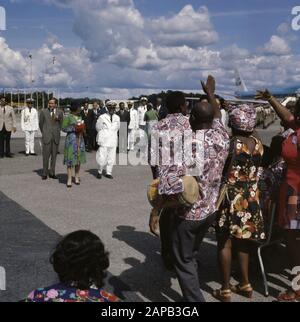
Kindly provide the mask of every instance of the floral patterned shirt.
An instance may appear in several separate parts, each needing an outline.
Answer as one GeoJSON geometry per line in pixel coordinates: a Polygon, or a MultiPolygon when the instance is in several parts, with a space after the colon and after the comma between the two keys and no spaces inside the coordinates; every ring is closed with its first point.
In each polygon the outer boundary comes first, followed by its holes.
{"type": "Polygon", "coordinates": [[[164,119],[153,126],[151,134],[151,146],[150,163],[154,166],[159,165],[159,171],[160,183],[158,189],[160,195],[171,195],[180,193],[184,191],[183,184],[181,177],[186,174],[186,168],[185,155],[183,150],[184,146],[184,137],[191,137],[192,131],[190,125],[189,118],[180,113],[178,114],[170,114],[164,119]]]}
{"type": "Polygon", "coordinates": [[[178,114],[171,114],[165,119],[156,124],[152,131],[153,138],[151,145],[151,159],[152,165],[159,165],[159,171],[160,183],[158,188],[160,195],[172,195],[184,192],[183,182],[181,178],[186,175],[194,176],[197,180],[202,193],[198,202],[191,208],[183,208],[177,209],[177,214],[187,220],[201,221],[216,211],[216,204],[219,194],[223,169],[227,158],[230,143],[229,136],[226,129],[220,119],[215,119],[211,129],[201,130],[194,134],[191,129],[188,117],[178,114]],[[159,145],[154,148],[153,140],[159,145]]]}
{"type": "Polygon", "coordinates": [[[196,178],[198,182],[201,193],[199,201],[191,208],[181,213],[181,215],[187,220],[198,221],[203,220],[214,213],[216,210],[216,203],[219,196],[223,170],[229,153],[230,141],[228,133],[225,127],[220,119],[214,119],[212,129],[197,131],[193,138],[193,148],[194,166],[196,166],[199,175],[196,178]]]}
{"type": "Polygon", "coordinates": [[[27,297],[26,302],[117,302],[120,300],[114,295],[110,294],[104,290],[92,287],[88,290],[80,290],[71,284],[60,283],[46,288],[41,288],[31,292],[27,297]]]}

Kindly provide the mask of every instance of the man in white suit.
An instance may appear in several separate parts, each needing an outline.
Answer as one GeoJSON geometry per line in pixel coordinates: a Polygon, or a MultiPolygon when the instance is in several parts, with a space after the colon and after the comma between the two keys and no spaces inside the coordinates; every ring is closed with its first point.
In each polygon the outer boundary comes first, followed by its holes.
{"type": "Polygon", "coordinates": [[[103,172],[106,167],[106,172],[105,176],[110,179],[113,179],[112,173],[113,169],[116,159],[116,152],[118,144],[118,132],[120,128],[120,117],[115,114],[117,103],[110,100],[106,105],[108,113],[104,114],[99,117],[96,125],[96,129],[98,133],[97,138],[97,142],[99,146],[96,156],[96,160],[99,166],[98,174],[97,178],[102,179],[103,172]]]}
{"type": "Polygon", "coordinates": [[[127,103],[130,115],[130,122],[128,126],[128,150],[133,151],[134,151],[135,141],[138,135],[139,128],[139,124],[138,113],[136,108],[134,108],[133,103],[129,102],[127,103]]]}
{"type": "Polygon", "coordinates": [[[147,107],[148,99],[146,97],[142,97],[141,100],[141,105],[139,106],[137,111],[138,111],[139,124],[139,128],[144,131],[146,131],[146,126],[145,115],[147,111],[147,107]]]}
{"type": "Polygon", "coordinates": [[[35,146],[34,142],[35,134],[38,131],[39,127],[39,123],[38,114],[37,110],[33,107],[34,100],[30,98],[26,100],[27,106],[22,110],[21,117],[21,127],[23,132],[25,132],[25,152],[26,156],[32,155],[36,155],[35,152],[35,146]]]}
{"type": "Polygon", "coordinates": [[[12,158],[12,154],[10,152],[10,148],[11,132],[15,133],[16,131],[16,118],[14,110],[12,107],[7,105],[5,97],[0,98],[0,158],[4,158],[4,142],[5,144],[5,153],[6,157],[11,158],[12,158]]]}

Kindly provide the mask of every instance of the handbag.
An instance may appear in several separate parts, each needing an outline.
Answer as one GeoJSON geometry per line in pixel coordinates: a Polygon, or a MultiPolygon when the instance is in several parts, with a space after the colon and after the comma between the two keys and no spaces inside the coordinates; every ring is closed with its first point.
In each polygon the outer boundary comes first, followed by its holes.
{"type": "Polygon", "coordinates": [[[182,193],[171,195],[159,195],[158,188],[160,182],[159,178],[155,180],[148,186],[147,193],[148,200],[152,207],[157,208],[168,208],[187,207],[191,207],[198,201],[200,197],[200,193],[199,186],[195,178],[191,176],[183,176],[182,178],[184,189],[182,193]]]}
{"type": "Polygon", "coordinates": [[[228,182],[228,178],[233,166],[234,161],[236,153],[236,140],[234,137],[230,142],[230,146],[229,155],[225,164],[223,173],[222,178],[222,182],[221,184],[219,196],[216,203],[216,211],[220,210],[220,209],[224,202],[227,197],[228,199],[228,186],[229,186],[228,182]]]}

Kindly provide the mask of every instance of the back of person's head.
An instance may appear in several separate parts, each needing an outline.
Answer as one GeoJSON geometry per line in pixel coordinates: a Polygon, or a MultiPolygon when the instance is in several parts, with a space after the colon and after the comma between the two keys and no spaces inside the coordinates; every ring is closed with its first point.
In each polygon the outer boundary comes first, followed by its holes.
{"type": "Polygon", "coordinates": [[[166,100],[166,106],[170,114],[180,113],[184,112],[184,108],[186,104],[186,100],[183,92],[177,91],[175,91],[168,94],[166,100]]]}
{"type": "Polygon", "coordinates": [[[79,289],[86,290],[90,288],[93,284],[99,288],[103,287],[103,281],[106,275],[106,270],[109,266],[109,259],[108,254],[105,250],[104,245],[98,236],[88,231],[82,231],[84,230],[74,232],[68,235],[61,240],[56,247],[50,259],[50,261],[53,265],[55,271],[58,275],[61,282],[66,283],[74,282],[79,289]]]}
{"type": "Polygon", "coordinates": [[[71,113],[75,113],[79,110],[79,106],[78,103],[74,102],[72,102],[71,106],[69,106],[70,111],[71,113]]]}
{"type": "Polygon", "coordinates": [[[193,131],[196,131],[202,129],[204,124],[207,125],[211,125],[213,121],[214,117],[214,110],[211,104],[205,101],[201,101],[200,103],[199,101],[191,111],[190,118],[190,124],[192,128],[193,131]]]}

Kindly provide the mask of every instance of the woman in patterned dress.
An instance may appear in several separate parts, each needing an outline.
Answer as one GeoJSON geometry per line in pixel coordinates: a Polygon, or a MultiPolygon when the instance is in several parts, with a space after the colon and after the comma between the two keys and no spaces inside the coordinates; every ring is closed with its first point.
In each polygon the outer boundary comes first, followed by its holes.
{"type": "Polygon", "coordinates": [[[67,133],[65,144],[64,157],[64,164],[67,165],[67,172],[68,176],[67,187],[70,188],[72,187],[72,175],[74,167],[75,169],[75,184],[80,186],[80,166],[86,162],[85,145],[83,135],[85,130],[85,126],[80,116],[78,116],[78,105],[72,105],[70,109],[71,113],[66,117],[64,119],[62,127],[62,130],[67,133]]]}
{"type": "Polygon", "coordinates": [[[267,89],[263,92],[258,92],[257,98],[261,98],[268,101],[275,110],[282,121],[285,127],[291,129],[282,144],[281,155],[287,167],[284,178],[280,188],[279,209],[278,213],[279,223],[280,227],[285,231],[286,243],[290,263],[290,267],[292,272],[294,284],[285,292],[279,295],[278,301],[293,301],[300,300],[300,98],[296,103],[293,113],[287,108],[280,104],[271,94],[267,89]]]}
{"type": "Polygon", "coordinates": [[[252,297],[253,289],[249,281],[248,272],[250,244],[250,240],[261,240],[265,238],[263,218],[259,202],[259,192],[258,185],[259,175],[263,154],[263,146],[261,141],[252,134],[256,125],[256,111],[253,106],[245,105],[241,105],[235,108],[230,108],[229,113],[229,117],[233,135],[230,154],[225,170],[228,187],[227,195],[218,213],[217,220],[218,255],[222,279],[222,289],[214,291],[214,296],[222,301],[230,301],[232,292],[233,291],[250,298],[252,297]],[[232,250],[233,244],[236,248],[240,266],[240,284],[234,287],[230,283],[232,250]]]}
{"type": "Polygon", "coordinates": [[[57,246],[51,258],[51,262],[59,278],[60,282],[51,286],[34,290],[27,297],[26,302],[116,302],[120,300],[114,295],[107,292],[102,288],[104,279],[106,275],[106,270],[109,266],[109,258],[104,246],[99,237],[88,231],[76,231],[65,237],[57,246]]]}

